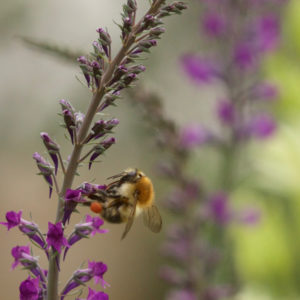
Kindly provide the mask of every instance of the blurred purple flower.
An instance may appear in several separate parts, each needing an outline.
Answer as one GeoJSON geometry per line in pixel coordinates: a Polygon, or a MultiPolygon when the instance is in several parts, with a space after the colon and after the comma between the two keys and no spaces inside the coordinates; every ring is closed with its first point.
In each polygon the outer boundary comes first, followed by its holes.
{"type": "Polygon", "coordinates": [[[21,283],[19,288],[20,294],[20,300],[38,300],[39,298],[40,289],[39,286],[39,279],[37,278],[32,279],[31,280],[30,275],[26,280],[21,283]]]}
{"type": "Polygon", "coordinates": [[[253,98],[253,100],[273,100],[278,97],[278,89],[276,85],[267,82],[263,82],[255,86],[252,92],[253,98]]]}
{"type": "Polygon", "coordinates": [[[264,139],[269,137],[275,132],[276,128],[276,124],[272,117],[266,114],[262,114],[264,115],[255,116],[251,121],[249,127],[250,125],[250,133],[254,136],[261,139],[264,139]]]}
{"type": "Polygon", "coordinates": [[[199,124],[191,124],[186,126],[182,129],[179,137],[180,143],[184,148],[190,149],[194,147],[202,145],[210,141],[211,137],[212,137],[209,131],[199,124]]]}
{"type": "Polygon", "coordinates": [[[280,27],[278,17],[274,15],[265,15],[260,18],[260,19],[256,21],[257,26],[257,30],[256,34],[258,41],[258,45],[259,49],[258,50],[265,52],[274,50],[277,46],[279,42],[280,32],[280,27]]]}
{"type": "Polygon", "coordinates": [[[209,214],[217,224],[221,225],[225,225],[231,220],[232,216],[232,212],[229,206],[228,196],[223,192],[218,192],[213,195],[209,198],[208,207],[209,214]]]}
{"type": "Polygon", "coordinates": [[[234,123],[235,117],[235,109],[233,104],[232,101],[226,100],[222,100],[217,103],[217,113],[219,118],[221,122],[228,125],[232,125],[234,123]]]}
{"type": "Polygon", "coordinates": [[[185,54],[181,59],[181,63],[184,71],[191,79],[197,83],[209,83],[219,75],[217,74],[219,74],[217,69],[216,64],[206,58],[201,57],[195,54],[185,54]]]}
{"type": "Polygon", "coordinates": [[[227,23],[225,17],[221,14],[217,12],[214,12],[210,11],[203,16],[202,22],[202,26],[205,33],[209,36],[214,37],[218,37],[222,35],[226,32],[227,23]]]}
{"type": "Polygon", "coordinates": [[[255,225],[259,222],[261,218],[261,214],[260,210],[257,209],[252,207],[248,207],[243,209],[238,212],[237,211],[236,217],[238,222],[248,225],[255,225]]]}
{"type": "Polygon", "coordinates": [[[256,54],[253,48],[251,47],[253,46],[248,44],[250,43],[239,43],[241,44],[237,44],[234,50],[234,61],[237,66],[242,70],[247,70],[253,66],[255,62],[256,58],[255,56],[256,54]]]}

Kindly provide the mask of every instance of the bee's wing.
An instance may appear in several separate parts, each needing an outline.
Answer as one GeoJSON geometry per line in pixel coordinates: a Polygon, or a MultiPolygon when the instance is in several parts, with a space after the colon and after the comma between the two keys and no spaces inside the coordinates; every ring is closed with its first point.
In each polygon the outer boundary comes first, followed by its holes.
{"type": "Polygon", "coordinates": [[[126,224],[125,229],[122,235],[121,240],[124,239],[127,234],[131,228],[134,220],[135,216],[137,201],[136,197],[135,196],[135,201],[132,207],[130,214],[128,218],[128,220],[126,224]]]}
{"type": "Polygon", "coordinates": [[[162,219],[159,212],[158,208],[154,205],[151,205],[153,206],[143,209],[143,218],[145,226],[147,226],[152,232],[157,233],[161,231],[162,225],[162,219]]]}

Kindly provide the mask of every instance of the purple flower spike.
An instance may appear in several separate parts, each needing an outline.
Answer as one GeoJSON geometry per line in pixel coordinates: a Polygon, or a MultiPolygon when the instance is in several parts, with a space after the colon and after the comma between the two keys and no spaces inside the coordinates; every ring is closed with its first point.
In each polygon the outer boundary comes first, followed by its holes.
{"type": "Polygon", "coordinates": [[[60,148],[58,144],[57,144],[51,139],[47,133],[43,132],[40,134],[45,146],[46,147],[53,162],[55,167],[55,175],[57,174],[58,164],[58,153],[60,148]]]}
{"type": "Polygon", "coordinates": [[[13,271],[20,263],[20,259],[24,258],[23,257],[23,253],[28,254],[30,254],[30,247],[28,246],[17,246],[13,248],[12,247],[11,253],[15,260],[14,261],[11,267],[13,271]]]}
{"type": "Polygon", "coordinates": [[[69,222],[72,212],[74,211],[78,203],[82,203],[86,201],[82,196],[82,191],[79,189],[75,190],[69,189],[67,189],[65,197],[65,203],[64,212],[63,221],[62,221],[65,226],[66,222],[69,222]]]}
{"type": "Polygon", "coordinates": [[[68,244],[67,240],[64,236],[64,232],[62,226],[62,222],[58,222],[57,224],[53,224],[49,222],[48,223],[48,227],[47,238],[48,248],[53,247],[53,249],[59,253],[61,253],[61,251],[62,247],[67,246],[68,246],[68,244]]]}
{"type": "Polygon", "coordinates": [[[211,139],[211,134],[202,126],[198,124],[190,124],[182,129],[180,136],[180,141],[179,141],[182,146],[183,147],[189,149],[202,145],[210,141],[211,139]]]}
{"type": "Polygon", "coordinates": [[[221,100],[223,101],[219,101],[217,108],[217,113],[219,118],[221,122],[228,125],[232,125],[234,121],[235,117],[235,110],[234,106],[232,102],[228,100],[221,100]]]}
{"type": "Polygon", "coordinates": [[[52,167],[38,152],[33,153],[33,157],[36,161],[38,167],[40,171],[40,176],[41,174],[49,185],[49,197],[51,197],[53,185],[52,174],[53,174],[52,167]]]}
{"type": "Polygon", "coordinates": [[[89,169],[91,168],[92,164],[96,158],[105,152],[111,145],[115,143],[115,138],[111,137],[113,138],[109,138],[103,141],[98,145],[94,148],[94,153],[91,155],[89,165],[89,169]]]}
{"type": "Polygon", "coordinates": [[[218,78],[218,73],[216,65],[208,60],[193,54],[186,54],[188,55],[184,55],[181,59],[181,63],[183,67],[184,72],[195,82],[198,83],[209,83],[214,79],[218,78]]]}
{"type": "Polygon", "coordinates": [[[0,224],[6,226],[8,230],[19,225],[21,221],[22,211],[20,211],[17,213],[13,211],[10,211],[6,213],[6,218],[7,222],[0,222],[0,224]]]}
{"type": "Polygon", "coordinates": [[[39,285],[39,279],[37,278],[32,279],[31,280],[30,275],[26,280],[21,283],[19,288],[20,294],[20,300],[38,300],[39,298],[40,290],[41,292],[39,285]]]}

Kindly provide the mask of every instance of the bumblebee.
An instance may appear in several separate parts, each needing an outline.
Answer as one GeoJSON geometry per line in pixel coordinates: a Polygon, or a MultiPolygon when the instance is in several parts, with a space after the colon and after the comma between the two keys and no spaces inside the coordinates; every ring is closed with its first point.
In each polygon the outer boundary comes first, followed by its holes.
{"type": "Polygon", "coordinates": [[[154,204],[154,190],[152,182],[145,174],[137,169],[129,168],[122,172],[106,179],[111,179],[115,180],[107,186],[101,198],[100,210],[94,202],[91,203],[91,210],[95,212],[100,212],[101,216],[107,221],[113,223],[121,223],[126,222],[126,226],[121,238],[123,240],[131,228],[136,216],[142,214],[144,223],[152,232],[156,233],[160,232],[162,225],[162,220],[158,209],[154,204]]]}

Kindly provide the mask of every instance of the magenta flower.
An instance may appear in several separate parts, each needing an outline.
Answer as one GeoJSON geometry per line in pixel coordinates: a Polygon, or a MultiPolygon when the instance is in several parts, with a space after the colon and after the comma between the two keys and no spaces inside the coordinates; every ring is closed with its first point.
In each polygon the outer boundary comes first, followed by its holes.
{"type": "Polygon", "coordinates": [[[88,215],[87,215],[85,219],[85,223],[76,224],[74,232],[69,236],[68,241],[68,247],[66,247],[64,254],[64,260],[70,247],[83,238],[88,238],[89,236],[93,236],[97,233],[106,233],[109,231],[105,229],[100,229],[100,228],[104,223],[104,222],[101,218],[97,217],[92,217],[88,215]]]}
{"type": "Polygon", "coordinates": [[[197,55],[193,54],[185,54],[181,59],[181,63],[184,71],[191,79],[197,83],[209,83],[218,76],[218,72],[215,63],[211,62],[207,58],[203,58],[197,55]]]}
{"type": "Polygon", "coordinates": [[[99,283],[99,281],[100,281],[103,287],[110,286],[105,282],[103,278],[104,273],[107,271],[107,267],[104,263],[100,262],[89,262],[88,264],[88,268],[84,269],[79,269],[75,271],[72,277],[72,278],[64,288],[61,294],[61,300],[63,300],[68,293],[79,286],[84,284],[89,281],[93,278],[95,279],[95,283],[99,283]]]}
{"type": "Polygon", "coordinates": [[[108,283],[104,281],[103,276],[106,273],[107,269],[107,265],[101,262],[97,262],[89,261],[88,263],[88,267],[93,270],[93,275],[95,284],[97,284],[100,282],[103,288],[110,285],[108,283]]]}
{"type": "Polygon", "coordinates": [[[67,239],[64,236],[64,232],[62,226],[62,222],[59,222],[55,224],[48,222],[48,229],[47,236],[48,250],[50,246],[52,246],[54,250],[60,253],[61,252],[61,248],[68,245],[67,239]]]}
{"type": "Polygon", "coordinates": [[[21,221],[22,211],[20,211],[17,213],[13,211],[10,211],[6,213],[6,218],[7,222],[0,222],[0,224],[6,226],[8,230],[19,225],[21,221]]]}
{"type": "Polygon", "coordinates": [[[76,208],[76,207],[78,203],[82,203],[86,201],[82,196],[82,190],[80,189],[73,190],[71,189],[67,189],[65,196],[65,201],[64,214],[62,222],[65,226],[66,222],[69,222],[71,215],[76,208]]]}
{"type": "Polygon", "coordinates": [[[12,247],[11,253],[14,258],[14,261],[11,267],[13,269],[14,269],[20,264],[20,260],[21,258],[22,260],[24,252],[26,254],[30,254],[30,247],[28,246],[17,246],[13,248],[12,247]]]}
{"type": "Polygon", "coordinates": [[[109,298],[109,296],[105,293],[101,291],[95,291],[90,288],[89,289],[89,293],[86,299],[76,299],[79,300],[108,300],[109,298]]]}
{"type": "Polygon", "coordinates": [[[19,288],[20,294],[20,300],[38,300],[39,298],[40,289],[39,286],[39,279],[37,278],[31,279],[29,276],[26,280],[21,283],[19,288]]]}

